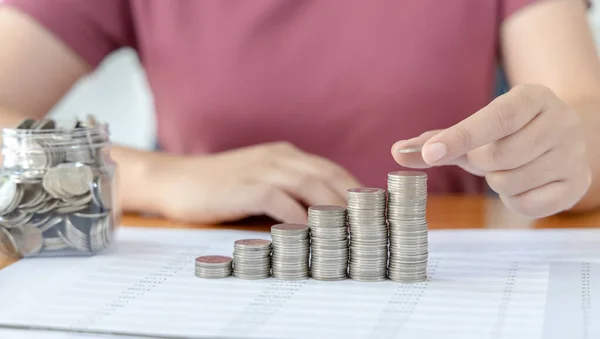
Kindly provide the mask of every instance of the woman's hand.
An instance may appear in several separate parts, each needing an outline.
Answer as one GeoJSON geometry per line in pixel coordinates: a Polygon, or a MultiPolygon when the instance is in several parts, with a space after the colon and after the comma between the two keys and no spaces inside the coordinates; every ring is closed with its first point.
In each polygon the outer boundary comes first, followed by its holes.
{"type": "Polygon", "coordinates": [[[396,161],[403,166],[418,168],[446,165],[457,165],[471,173],[485,177],[491,189],[497,192],[505,205],[514,211],[535,218],[548,216],[571,208],[585,195],[591,184],[592,175],[586,154],[586,148],[580,116],[564,103],[550,89],[535,85],[517,86],[509,92],[497,98],[488,105],[468,118],[447,129],[427,132],[413,139],[397,142],[392,148],[392,153],[396,161]],[[423,145],[421,154],[400,154],[399,149],[423,145]]]}
{"type": "Polygon", "coordinates": [[[287,143],[273,143],[242,148],[213,155],[194,157],[175,157],[172,161],[162,160],[155,166],[152,183],[157,185],[155,190],[158,195],[152,198],[158,202],[160,213],[169,218],[178,220],[201,223],[217,223],[236,220],[253,215],[266,215],[283,222],[307,222],[307,206],[319,204],[334,204],[346,206],[347,189],[360,186],[359,182],[344,169],[331,161],[306,153],[287,143]]]}

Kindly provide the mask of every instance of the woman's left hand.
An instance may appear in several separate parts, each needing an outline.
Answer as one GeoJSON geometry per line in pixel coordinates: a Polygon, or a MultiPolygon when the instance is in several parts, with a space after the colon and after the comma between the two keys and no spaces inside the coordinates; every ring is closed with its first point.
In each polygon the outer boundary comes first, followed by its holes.
{"type": "Polygon", "coordinates": [[[586,144],[580,116],[546,87],[535,85],[522,85],[514,88],[468,118],[445,130],[429,131],[413,139],[400,141],[392,146],[393,158],[401,165],[412,168],[424,168],[433,166],[456,165],[471,173],[485,177],[491,189],[498,193],[504,204],[515,212],[534,218],[544,217],[572,208],[587,192],[591,184],[592,176],[586,153],[586,144]],[[400,153],[399,149],[423,146],[421,153],[410,154],[400,153]]]}

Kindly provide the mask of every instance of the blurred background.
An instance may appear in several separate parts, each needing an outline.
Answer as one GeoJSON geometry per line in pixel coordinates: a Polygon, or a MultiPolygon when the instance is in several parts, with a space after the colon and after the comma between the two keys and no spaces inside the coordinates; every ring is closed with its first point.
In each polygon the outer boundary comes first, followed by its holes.
{"type": "MultiPolygon", "coordinates": [[[[110,55],[96,72],[79,82],[63,100],[52,110],[51,115],[57,119],[92,113],[110,124],[112,132],[112,140],[116,143],[141,149],[153,149],[155,145],[155,124],[152,94],[147,83],[145,73],[139,62],[135,51],[128,49],[122,49],[110,55]]],[[[593,6],[588,18],[595,35],[596,44],[600,55],[600,11],[597,6],[593,6]]]]}

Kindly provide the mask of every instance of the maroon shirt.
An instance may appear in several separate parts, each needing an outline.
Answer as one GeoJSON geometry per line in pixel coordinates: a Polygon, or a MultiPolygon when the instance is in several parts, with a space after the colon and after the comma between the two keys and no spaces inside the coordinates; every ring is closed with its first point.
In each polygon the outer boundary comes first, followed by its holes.
{"type": "MultiPolygon", "coordinates": [[[[168,152],[184,154],[213,153],[247,145],[286,140],[306,151],[326,157],[344,166],[368,186],[386,187],[386,173],[399,168],[390,154],[392,143],[435,129],[447,128],[483,107],[493,98],[500,26],[509,16],[535,0],[250,0],[5,0],[6,4],[18,7],[54,33],[94,67],[107,55],[122,46],[131,46],[138,51],[155,98],[159,143],[168,152]]],[[[482,192],[485,182],[454,167],[428,169],[430,192],[482,192]]]]}

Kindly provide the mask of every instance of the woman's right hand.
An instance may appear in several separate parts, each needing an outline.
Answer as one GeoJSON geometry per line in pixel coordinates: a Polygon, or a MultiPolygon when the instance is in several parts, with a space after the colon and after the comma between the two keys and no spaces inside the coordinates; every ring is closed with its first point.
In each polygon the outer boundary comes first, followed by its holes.
{"type": "Polygon", "coordinates": [[[164,159],[154,166],[152,180],[156,194],[154,198],[159,213],[168,218],[187,222],[202,223],[220,223],[257,215],[266,215],[282,222],[298,222],[305,223],[307,219],[307,206],[321,204],[330,204],[346,206],[347,189],[361,186],[357,179],[340,166],[324,158],[304,152],[289,143],[279,142],[241,148],[213,155],[180,157],[164,159]]]}

